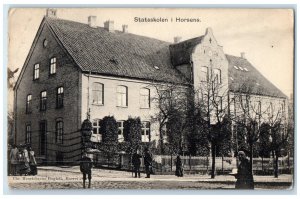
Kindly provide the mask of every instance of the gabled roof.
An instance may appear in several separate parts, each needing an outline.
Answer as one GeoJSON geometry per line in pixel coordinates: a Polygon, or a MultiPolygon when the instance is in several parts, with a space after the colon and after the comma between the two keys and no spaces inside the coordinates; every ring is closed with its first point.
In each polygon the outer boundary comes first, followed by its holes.
{"type": "Polygon", "coordinates": [[[245,93],[249,92],[252,94],[268,96],[275,97],[286,98],[288,97],[284,94],[275,86],[260,73],[248,60],[243,58],[230,55],[225,55],[229,63],[228,73],[229,75],[228,79],[229,83],[229,90],[232,92],[236,92],[245,93]]]}
{"type": "Polygon", "coordinates": [[[46,22],[52,30],[79,67],[85,72],[90,72],[105,75],[115,76],[167,82],[184,84],[188,81],[171,65],[169,47],[170,43],[152,38],[116,31],[112,33],[101,27],[93,28],[86,24],[55,18],[50,18],[46,17],[46,22]]]}
{"type": "Polygon", "coordinates": [[[179,43],[173,44],[170,45],[171,61],[174,66],[182,65],[183,64],[190,64],[191,59],[191,55],[196,45],[200,44],[201,43],[204,36],[203,34],[202,36],[198,37],[183,41],[179,43]]]}

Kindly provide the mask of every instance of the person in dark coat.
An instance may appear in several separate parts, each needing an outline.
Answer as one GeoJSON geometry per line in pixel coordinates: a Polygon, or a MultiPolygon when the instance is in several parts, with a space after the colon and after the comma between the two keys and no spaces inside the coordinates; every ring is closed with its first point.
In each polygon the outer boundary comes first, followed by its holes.
{"type": "Polygon", "coordinates": [[[176,168],[175,175],[178,177],[183,177],[183,171],[182,162],[179,154],[176,159],[176,168]]]}
{"type": "Polygon", "coordinates": [[[145,151],[144,158],[144,162],[146,174],[146,177],[144,178],[150,178],[150,174],[152,169],[151,166],[152,168],[152,154],[150,153],[148,148],[146,148],[145,151]]]}
{"type": "Polygon", "coordinates": [[[254,189],[254,183],[253,176],[250,163],[245,154],[243,151],[239,151],[238,154],[239,163],[238,168],[237,174],[235,176],[237,180],[235,186],[236,189],[254,189]]]}
{"type": "Polygon", "coordinates": [[[141,162],[140,158],[142,157],[137,150],[133,155],[132,158],[132,162],[134,169],[135,174],[135,178],[137,178],[137,174],[140,179],[140,168],[141,162]]]}
{"type": "Polygon", "coordinates": [[[81,160],[80,161],[80,170],[83,174],[83,188],[86,188],[85,184],[86,178],[87,174],[88,175],[88,179],[89,183],[88,184],[88,188],[90,188],[91,184],[91,180],[92,176],[91,178],[92,170],[91,172],[92,166],[92,162],[91,158],[88,157],[86,152],[82,154],[84,155],[83,156],[81,160]]]}

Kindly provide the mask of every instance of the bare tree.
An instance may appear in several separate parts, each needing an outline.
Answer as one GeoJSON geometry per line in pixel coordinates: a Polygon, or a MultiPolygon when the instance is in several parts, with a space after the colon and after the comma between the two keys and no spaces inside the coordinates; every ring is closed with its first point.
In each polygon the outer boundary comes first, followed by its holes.
{"type": "MultiPolygon", "coordinates": [[[[261,109],[261,101],[255,98],[253,88],[255,87],[250,84],[244,84],[239,86],[239,90],[234,94],[233,98],[235,110],[233,114],[231,114],[231,119],[239,128],[238,134],[243,135],[239,137],[237,134],[238,139],[244,138],[246,148],[238,147],[238,150],[243,150],[249,153],[250,159],[251,168],[252,168],[253,156],[253,151],[255,143],[259,140],[260,133],[260,129],[262,122],[262,115],[263,113],[261,109]]],[[[240,141],[242,140],[237,140],[240,141]]]]}
{"type": "MultiPolygon", "coordinates": [[[[202,119],[202,128],[207,130],[203,131],[210,144],[212,163],[211,178],[215,178],[215,160],[217,149],[217,147],[225,144],[225,138],[228,138],[228,128],[224,128],[224,125],[227,125],[230,119],[228,113],[229,104],[228,99],[228,85],[221,82],[221,78],[211,70],[198,89],[196,89],[195,102],[195,108],[199,110],[199,115],[202,119]]],[[[230,143],[227,139],[227,143],[230,144],[230,143]]]]}
{"type": "Polygon", "coordinates": [[[188,107],[188,89],[183,86],[172,84],[151,84],[155,88],[156,94],[152,99],[158,111],[152,117],[152,122],[158,122],[159,128],[159,138],[160,152],[165,153],[166,151],[164,142],[168,141],[171,143],[173,150],[179,151],[182,146],[183,140],[184,135],[183,134],[188,123],[187,119],[188,115],[187,113],[188,107]],[[176,132],[174,127],[176,126],[176,132]],[[167,138],[167,133],[168,135],[169,138],[167,138]]]}
{"type": "Polygon", "coordinates": [[[274,177],[278,179],[278,161],[280,155],[281,157],[281,151],[287,143],[288,142],[289,134],[289,130],[288,132],[286,128],[286,124],[285,109],[284,104],[278,104],[270,103],[268,109],[266,119],[268,126],[269,124],[270,140],[270,145],[272,153],[272,155],[274,159],[274,177]]]}

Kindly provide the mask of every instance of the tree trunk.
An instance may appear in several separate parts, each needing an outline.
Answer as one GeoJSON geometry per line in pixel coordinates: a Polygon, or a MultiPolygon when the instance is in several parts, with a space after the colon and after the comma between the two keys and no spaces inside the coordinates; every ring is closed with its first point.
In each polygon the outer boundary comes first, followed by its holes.
{"type": "Polygon", "coordinates": [[[212,149],[211,147],[212,151],[212,165],[211,174],[211,178],[214,179],[215,177],[215,162],[216,150],[216,146],[213,142],[212,145],[212,149]]]}
{"type": "Polygon", "coordinates": [[[278,153],[277,155],[275,151],[275,162],[274,175],[275,178],[278,178],[278,153]]]}
{"type": "Polygon", "coordinates": [[[171,155],[171,163],[170,164],[171,168],[171,172],[172,172],[173,162],[172,153],[171,155]]]}
{"type": "Polygon", "coordinates": [[[159,130],[160,132],[160,141],[159,139],[160,143],[160,153],[163,154],[164,152],[164,148],[163,143],[164,145],[163,140],[163,135],[162,128],[161,126],[159,130]]]}
{"type": "Polygon", "coordinates": [[[264,164],[263,160],[264,162],[263,154],[262,156],[262,172],[264,175],[264,165],[263,164],[264,164]]]}
{"type": "Polygon", "coordinates": [[[253,145],[251,142],[250,147],[250,163],[251,173],[253,173],[253,145]]]}

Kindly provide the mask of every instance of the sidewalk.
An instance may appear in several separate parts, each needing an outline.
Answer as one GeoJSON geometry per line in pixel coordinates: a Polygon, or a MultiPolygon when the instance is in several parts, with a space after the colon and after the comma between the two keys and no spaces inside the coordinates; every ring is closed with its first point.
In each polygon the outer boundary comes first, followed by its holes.
{"type": "MultiPolygon", "coordinates": [[[[151,179],[145,179],[145,174],[143,173],[141,174],[141,178],[133,178],[132,173],[127,171],[110,170],[94,168],[93,167],[92,172],[93,180],[106,181],[146,181],[144,180],[151,181],[188,181],[214,183],[222,183],[231,184],[235,183],[236,179],[232,176],[228,175],[218,175],[212,180],[209,175],[196,175],[198,174],[190,175],[185,175],[181,178],[179,178],[174,175],[151,175],[151,179]]],[[[52,177],[59,176],[76,176],[81,177],[81,173],[79,167],[79,166],[66,167],[45,166],[41,167],[38,167],[39,173],[43,174],[43,176],[48,176],[52,177]]],[[[255,175],[254,178],[255,183],[278,183],[291,184],[293,180],[293,176],[291,175],[281,174],[277,179],[272,176],[259,176],[255,175]]]]}

